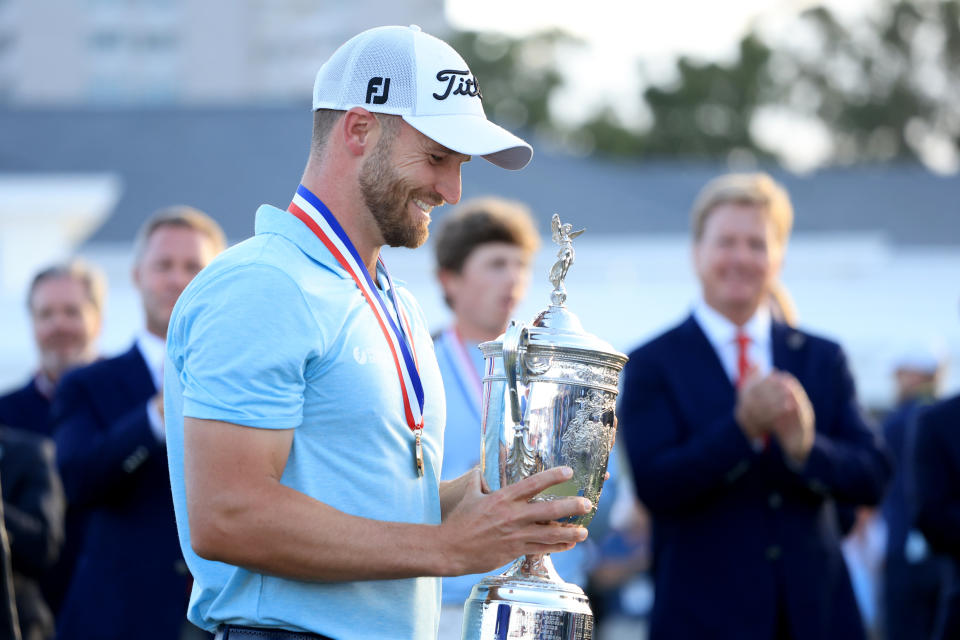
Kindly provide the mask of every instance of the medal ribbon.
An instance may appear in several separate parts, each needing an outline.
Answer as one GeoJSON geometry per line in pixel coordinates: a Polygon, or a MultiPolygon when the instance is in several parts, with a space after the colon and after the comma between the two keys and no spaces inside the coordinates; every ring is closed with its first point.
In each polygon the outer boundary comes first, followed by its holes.
{"type": "Polygon", "coordinates": [[[482,401],[482,383],[472,360],[467,352],[465,345],[456,328],[452,327],[444,330],[444,338],[446,342],[450,346],[451,358],[453,362],[457,381],[463,393],[471,404],[476,414],[478,423],[480,422],[482,401]]]}
{"type": "Polygon", "coordinates": [[[325,204],[303,185],[299,185],[288,211],[302,221],[317,237],[351,276],[373,312],[390,348],[399,378],[407,424],[413,432],[423,428],[424,391],[420,377],[409,321],[397,300],[395,288],[383,261],[378,257],[378,266],[386,277],[390,297],[402,327],[394,321],[369,272],[346,233],[325,204]]]}

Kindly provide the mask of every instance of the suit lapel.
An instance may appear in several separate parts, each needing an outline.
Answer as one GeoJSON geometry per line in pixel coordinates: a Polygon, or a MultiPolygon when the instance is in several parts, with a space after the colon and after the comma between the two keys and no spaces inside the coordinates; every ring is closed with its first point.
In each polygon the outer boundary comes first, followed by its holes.
{"type": "Polygon", "coordinates": [[[123,364],[122,370],[123,379],[122,383],[125,389],[129,392],[131,397],[140,398],[150,398],[158,392],[149,369],[135,342],[131,349],[118,358],[123,364]]]}
{"type": "Polygon", "coordinates": [[[730,392],[734,391],[734,386],[722,364],[720,357],[696,320],[691,314],[681,327],[684,349],[687,361],[698,365],[689,369],[695,371],[697,376],[696,380],[691,380],[691,388],[697,388],[707,390],[711,393],[730,392]]]}
{"type": "Polygon", "coordinates": [[[736,400],[735,389],[726,372],[717,353],[695,319],[691,316],[681,326],[677,336],[679,340],[674,349],[675,363],[673,370],[673,385],[676,389],[681,408],[686,417],[685,424],[694,431],[714,423],[717,417],[731,412],[736,400]]]}
{"type": "Polygon", "coordinates": [[[802,353],[807,338],[802,333],[782,323],[772,322],[771,329],[772,355],[774,368],[789,372],[800,380],[802,371],[802,353]]]}

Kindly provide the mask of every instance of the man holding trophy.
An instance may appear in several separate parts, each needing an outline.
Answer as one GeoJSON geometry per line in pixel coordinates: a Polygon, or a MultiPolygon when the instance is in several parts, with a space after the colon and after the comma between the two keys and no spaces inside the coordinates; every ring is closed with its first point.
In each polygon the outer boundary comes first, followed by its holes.
{"type": "Polygon", "coordinates": [[[425,241],[432,207],[460,200],[460,165],[476,154],[506,169],[522,169],[533,155],[528,144],[485,119],[477,80],[453,48],[413,27],[382,27],[359,34],[338,49],[318,73],[314,92],[314,133],[308,165],[288,211],[263,205],[257,213],[256,236],[230,249],[197,276],[179,300],[170,324],[165,372],[165,408],[172,487],[181,542],[194,582],[188,618],[223,639],[263,638],[434,638],[441,591],[437,577],[489,571],[519,556],[567,550],[586,537],[585,529],[556,522],[591,513],[592,503],[574,492],[555,500],[530,501],[547,488],[568,486],[574,472],[569,466],[542,465],[519,481],[484,494],[476,471],[445,483],[439,480],[445,408],[437,364],[421,310],[407,290],[392,281],[378,253],[382,245],[417,247],[425,241]]]}

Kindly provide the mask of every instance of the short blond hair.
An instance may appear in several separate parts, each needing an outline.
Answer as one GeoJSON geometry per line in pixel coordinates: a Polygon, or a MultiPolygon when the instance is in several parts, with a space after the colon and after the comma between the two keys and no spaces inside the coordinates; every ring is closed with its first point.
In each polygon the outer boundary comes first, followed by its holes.
{"type": "Polygon", "coordinates": [[[219,253],[226,247],[226,239],[223,231],[219,224],[210,216],[196,208],[184,205],[175,205],[158,210],[145,221],[139,230],[134,243],[134,263],[139,264],[150,236],[159,228],[171,226],[191,229],[207,237],[214,249],[214,253],[219,253]]]}
{"type": "Polygon", "coordinates": [[[764,208],[772,224],[781,247],[785,247],[789,238],[793,222],[793,209],[787,190],[766,173],[723,174],[705,185],[698,195],[691,211],[691,224],[694,241],[699,241],[702,237],[706,222],[710,214],[719,205],[732,203],[754,205],[764,208]]]}

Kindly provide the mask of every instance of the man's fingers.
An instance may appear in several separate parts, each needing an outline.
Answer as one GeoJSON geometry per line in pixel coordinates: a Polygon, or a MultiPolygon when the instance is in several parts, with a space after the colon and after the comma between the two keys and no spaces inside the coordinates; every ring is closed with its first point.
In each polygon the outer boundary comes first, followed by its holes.
{"type": "Polygon", "coordinates": [[[549,523],[532,524],[524,528],[522,536],[527,543],[534,544],[573,544],[586,540],[589,531],[584,527],[560,524],[556,522],[547,522],[549,523]]]}
{"type": "Polygon", "coordinates": [[[572,469],[566,466],[552,468],[533,475],[503,489],[510,499],[517,499],[528,500],[549,487],[564,482],[572,477],[573,473],[572,469]]]}
{"type": "Polygon", "coordinates": [[[575,543],[563,544],[555,544],[551,545],[530,543],[525,550],[526,555],[558,553],[572,549],[575,545],[575,543]]]}
{"type": "Polygon", "coordinates": [[[588,499],[580,497],[572,497],[553,500],[531,502],[527,514],[530,520],[534,522],[543,522],[556,520],[572,516],[584,515],[592,509],[592,504],[588,499]]]}

